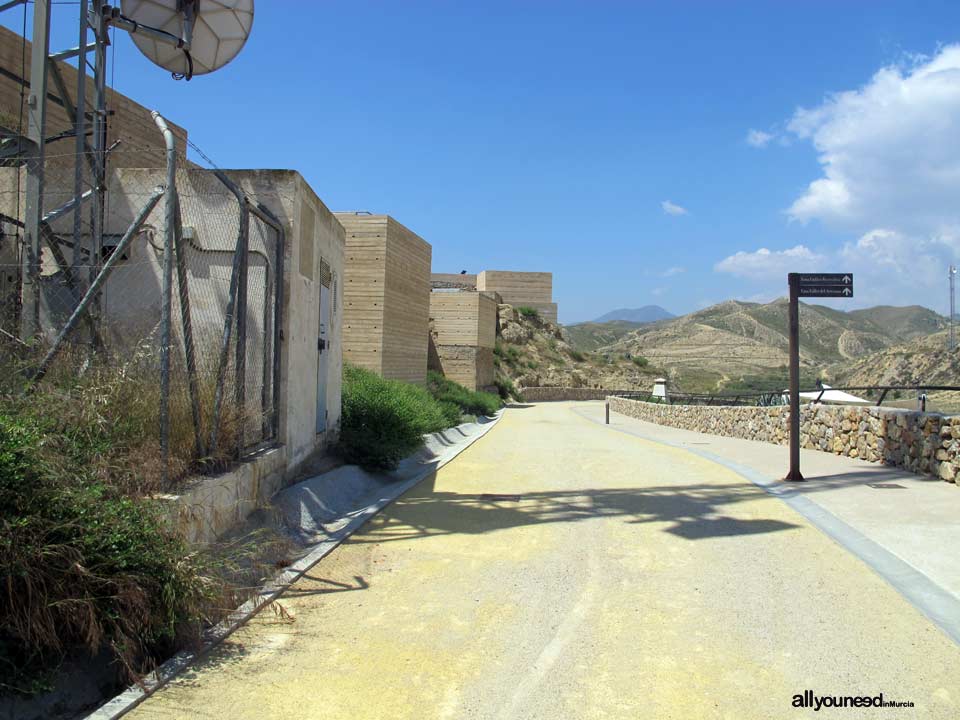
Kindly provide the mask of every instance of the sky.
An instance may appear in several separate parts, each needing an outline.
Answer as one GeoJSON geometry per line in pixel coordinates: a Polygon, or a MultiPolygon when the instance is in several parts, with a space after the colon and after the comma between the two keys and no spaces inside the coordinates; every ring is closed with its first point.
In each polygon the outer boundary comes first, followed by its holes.
{"type": "MultiPolygon", "coordinates": [[[[124,33],[118,32],[111,55],[112,86],[187,129],[191,140],[221,168],[296,168],[331,209],[388,213],[432,244],[434,272],[504,269],[554,272],[554,295],[563,324],[592,319],[612,309],[657,304],[679,315],[731,298],[765,303],[786,293],[786,272],[853,272],[855,299],[823,302],[843,310],[880,304],[921,305],[948,312],[947,266],[960,258],[960,3],[931,1],[801,0],[640,2],[536,0],[468,2],[257,0],[253,31],[241,54],[216,73],[178,82],[143,57],[124,33]]],[[[56,4],[51,49],[76,46],[76,5],[56,4]]],[[[23,9],[0,13],[0,23],[21,31],[23,9]]]]}

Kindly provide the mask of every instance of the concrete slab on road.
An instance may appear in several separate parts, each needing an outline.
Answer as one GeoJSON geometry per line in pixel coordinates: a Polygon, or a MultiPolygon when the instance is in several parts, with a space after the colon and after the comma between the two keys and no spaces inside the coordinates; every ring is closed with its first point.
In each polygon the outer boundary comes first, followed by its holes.
{"type": "Polygon", "coordinates": [[[960,717],[960,648],[878,575],[788,505],[730,469],[685,450],[614,431],[576,413],[569,403],[510,408],[496,427],[450,463],[397,500],[291,587],[281,600],[285,613],[262,613],[228,639],[217,651],[134,710],[133,718],[397,718],[553,719],[558,718],[709,718],[742,720],[823,716],[793,705],[805,691],[834,696],[884,695],[886,701],[909,701],[915,708],[845,708],[836,712],[846,718],[960,717]]]}

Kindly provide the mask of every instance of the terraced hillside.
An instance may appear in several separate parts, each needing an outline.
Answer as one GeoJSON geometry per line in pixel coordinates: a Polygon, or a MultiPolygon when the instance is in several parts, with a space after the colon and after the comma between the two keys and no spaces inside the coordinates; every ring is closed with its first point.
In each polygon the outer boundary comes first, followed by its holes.
{"type": "MultiPolygon", "coordinates": [[[[768,378],[785,373],[788,357],[787,300],[779,299],[767,304],[729,301],[674,319],[640,327],[626,333],[610,344],[596,348],[598,353],[642,355],[655,365],[665,368],[677,383],[687,390],[714,390],[755,377],[768,378]]],[[[861,359],[895,345],[926,336],[945,327],[946,320],[932,311],[918,306],[898,308],[884,306],[849,312],[844,312],[821,306],[801,303],[801,363],[808,373],[821,374],[827,367],[861,359]]]]}

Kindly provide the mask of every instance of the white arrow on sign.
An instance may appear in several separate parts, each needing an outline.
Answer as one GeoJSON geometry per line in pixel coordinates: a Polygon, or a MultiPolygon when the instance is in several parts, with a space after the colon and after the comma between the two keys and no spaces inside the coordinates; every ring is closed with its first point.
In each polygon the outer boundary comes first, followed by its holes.
{"type": "Polygon", "coordinates": [[[852,280],[849,275],[845,275],[841,281],[845,284],[849,284],[853,281],[852,280]]]}
{"type": "Polygon", "coordinates": [[[846,296],[850,296],[851,294],[851,290],[848,288],[844,288],[843,290],[843,294],[846,296]]]}

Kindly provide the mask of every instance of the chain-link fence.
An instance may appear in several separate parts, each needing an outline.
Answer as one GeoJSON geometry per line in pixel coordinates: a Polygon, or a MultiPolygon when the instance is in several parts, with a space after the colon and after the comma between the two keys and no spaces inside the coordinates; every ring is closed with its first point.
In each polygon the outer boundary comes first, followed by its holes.
{"type": "Polygon", "coordinates": [[[197,471],[211,471],[276,439],[283,242],[282,225],[221,172],[189,167],[170,172],[178,157],[168,148],[117,149],[108,159],[108,169],[101,184],[85,155],[58,155],[48,149],[43,167],[38,242],[31,242],[30,154],[0,169],[0,331],[2,385],[5,392],[31,392],[41,385],[56,388],[96,377],[99,383],[122,384],[139,407],[145,444],[166,481],[197,471]]]}

